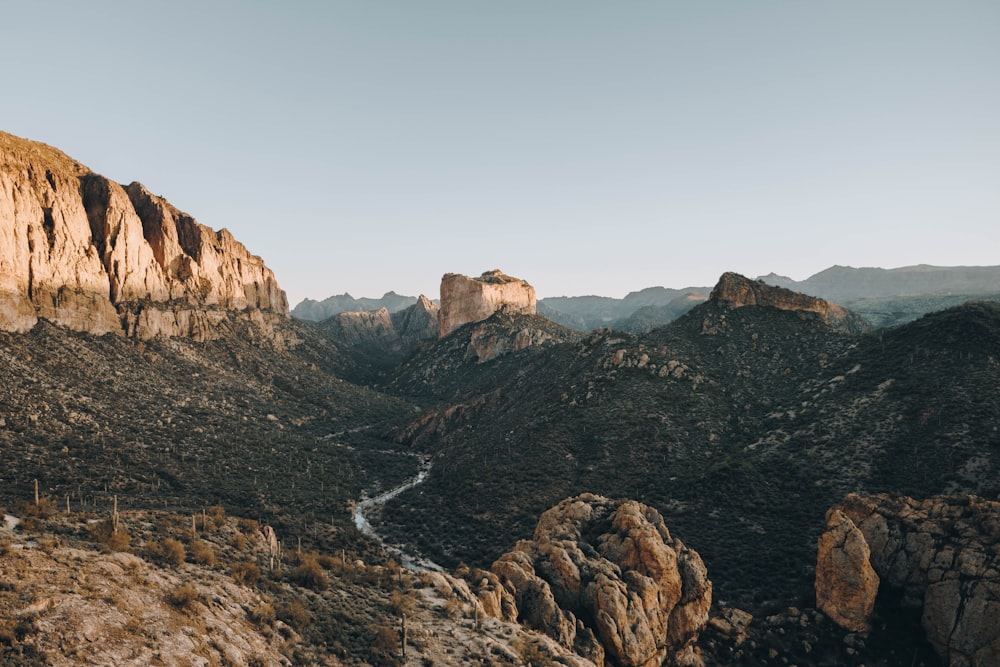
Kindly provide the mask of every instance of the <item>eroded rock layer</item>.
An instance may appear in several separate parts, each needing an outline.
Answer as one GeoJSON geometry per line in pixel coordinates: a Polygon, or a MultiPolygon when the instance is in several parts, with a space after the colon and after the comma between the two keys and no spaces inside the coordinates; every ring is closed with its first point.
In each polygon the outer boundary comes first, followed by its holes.
{"type": "Polygon", "coordinates": [[[135,182],[125,187],[95,173],[54,148],[0,132],[0,329],[27,332],[41,317],[71,329],[98,334],[119,332],[145,340],[157,335],[210,338],[218,320],[233,312],[253,313],[256,320],[271,323],[288,315],[287,300],[270,270],[226,230],[214,232],[135,182]]]}

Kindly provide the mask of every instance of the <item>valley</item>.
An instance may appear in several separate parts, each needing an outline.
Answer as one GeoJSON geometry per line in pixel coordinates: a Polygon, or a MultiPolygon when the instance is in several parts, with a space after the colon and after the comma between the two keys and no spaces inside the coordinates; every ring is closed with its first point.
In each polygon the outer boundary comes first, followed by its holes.
{"type": "Polygon", "coordinates": [[[670,293],[669,321],[625,331],[606,327],[582,331],[544,317],[530,283],[495,270],[476,277],[445,274],[440,302],[393,296],[394,310],[337,313],[319,323],[293,319],[272,273],[226,232],[213,232],[136,183],[121,187],[53,149],[4,134],[0,220],[0,510],[19,519],[0,530],[0,664],[455,664],[656,667],[663,665],[989,664],[1000,652],[994,591],[1000,516],[1000,302],[969,300],[882,328],[839,304],[727,272],[707,294],[670,293]],[[833,567],[820,588],[817,563],[837,562],[847,541],[872,572],[833,567]]]}

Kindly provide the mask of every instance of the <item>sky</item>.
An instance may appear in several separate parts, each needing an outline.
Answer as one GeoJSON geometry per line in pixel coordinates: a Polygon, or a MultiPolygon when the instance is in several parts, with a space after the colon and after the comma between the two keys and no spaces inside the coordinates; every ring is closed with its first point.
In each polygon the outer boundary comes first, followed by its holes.
{"type": "Polygon", "coordinates": [[[436,297],[443,273],[477,274],[496,268],[532,283],[540,297],[593,294],[616,297],[647,287],[711,286],[725,270],[756,276],[774,272],[801,280],[830,266],[999,265],[1000,252],[1000,1],[789,1],[389,0],[253,2],[221,0],[0,2],[0,54],[5,65],[0,94],[0,129],[59,148],[98,173],[125,184],[137,180],[207,226],[228,229],[273,269],[291,304],[341,293],[374,298],[388,292],[436,297]]]}

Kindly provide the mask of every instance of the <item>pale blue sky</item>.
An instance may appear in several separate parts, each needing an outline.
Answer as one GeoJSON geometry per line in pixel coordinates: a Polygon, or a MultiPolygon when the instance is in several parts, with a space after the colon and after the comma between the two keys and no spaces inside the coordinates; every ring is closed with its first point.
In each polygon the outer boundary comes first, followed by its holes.
{"type": "Polygon", "coordinates": [[[44,3],[0,0],[0,49],[5,67],[0,93],[0,129],[59,147],[91,168],[123,183],[138,180],[208,226],[228,229],[274,269],[291,302],[341,293],[375,297],[388,290],[436,297],[443,272],[475,274],[495,267],[527,280],[544,296],[595,294],[618,296],[647,286],[711,285],[727,269],[753,276],[773,271],[800,279],[831,266],[1000,265],[1000,2],[922,1],[752,2],[419,1],[279,2],[50,0],[44,3]]]}

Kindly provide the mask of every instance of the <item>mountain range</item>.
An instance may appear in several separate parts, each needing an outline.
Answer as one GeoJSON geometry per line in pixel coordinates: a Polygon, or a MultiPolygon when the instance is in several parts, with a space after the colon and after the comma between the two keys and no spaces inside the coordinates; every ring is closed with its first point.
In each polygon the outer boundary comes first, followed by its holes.
{"type": "MultiPolygon", "coordinates": [[[[1000,300],[1000,266],[982,267],[945,267],[921,265],[891,269],[833,266],[800,282],[774,273],[758,277],[759,281],[828,300],[853,310],[877,329],[914,320],[924,314],[957,305],[972,299],[1000,300]]],[[[622,299],[599,296],[548,297],[538,300],[538,311],[555,322],[583,332],[605,327],[632,333],[643,333],[672,321],[706,299],[711,287],[678,288],[652,287],[629,293],[622,299]]],[[[305,299],[292,310],[293,317],[314,321],[321,321],[341,312],[377,310],[385,306],[390,313],[416,303],[416,297],[405,297],[389,292],[380,299],[354,299],[348,295],[333,296],[321,302],[305,299]]]]}
{"type": "MultiPolygon", "coordinates": [[[[591,665],[994,664],[1000,657],[1000,609],[995,599],[1000,538],[1000,304],[990,299],[992,269],[969,269],[948,288],[979,296],[887,328],[774,276],[756,280],[728,272],[713,287],[633,292],[625,316],[597,296],[535,301],[530,284],[494,270],[472,278],[447,273],[440,305],[422,298],[369,312],[340,312],[317,323],[290,316],[273,273],[225,231],[212,231],[137,184],[114,184],[51,147],[0,134],[0,506],[0,664],[398,664],[591,665]],[[547,317],[556,306],[579,313],[574,327],[547,317]],[[628,315],[644,323],[627,332],[606,325],[628,315]]],[[[904,294],[895,271],[834,269],[820,284],[883,284],[867,300],[944,299],[924,283],[904,294]]],[[[951,270],[918,269],[944,283],[951,270]]]]}

